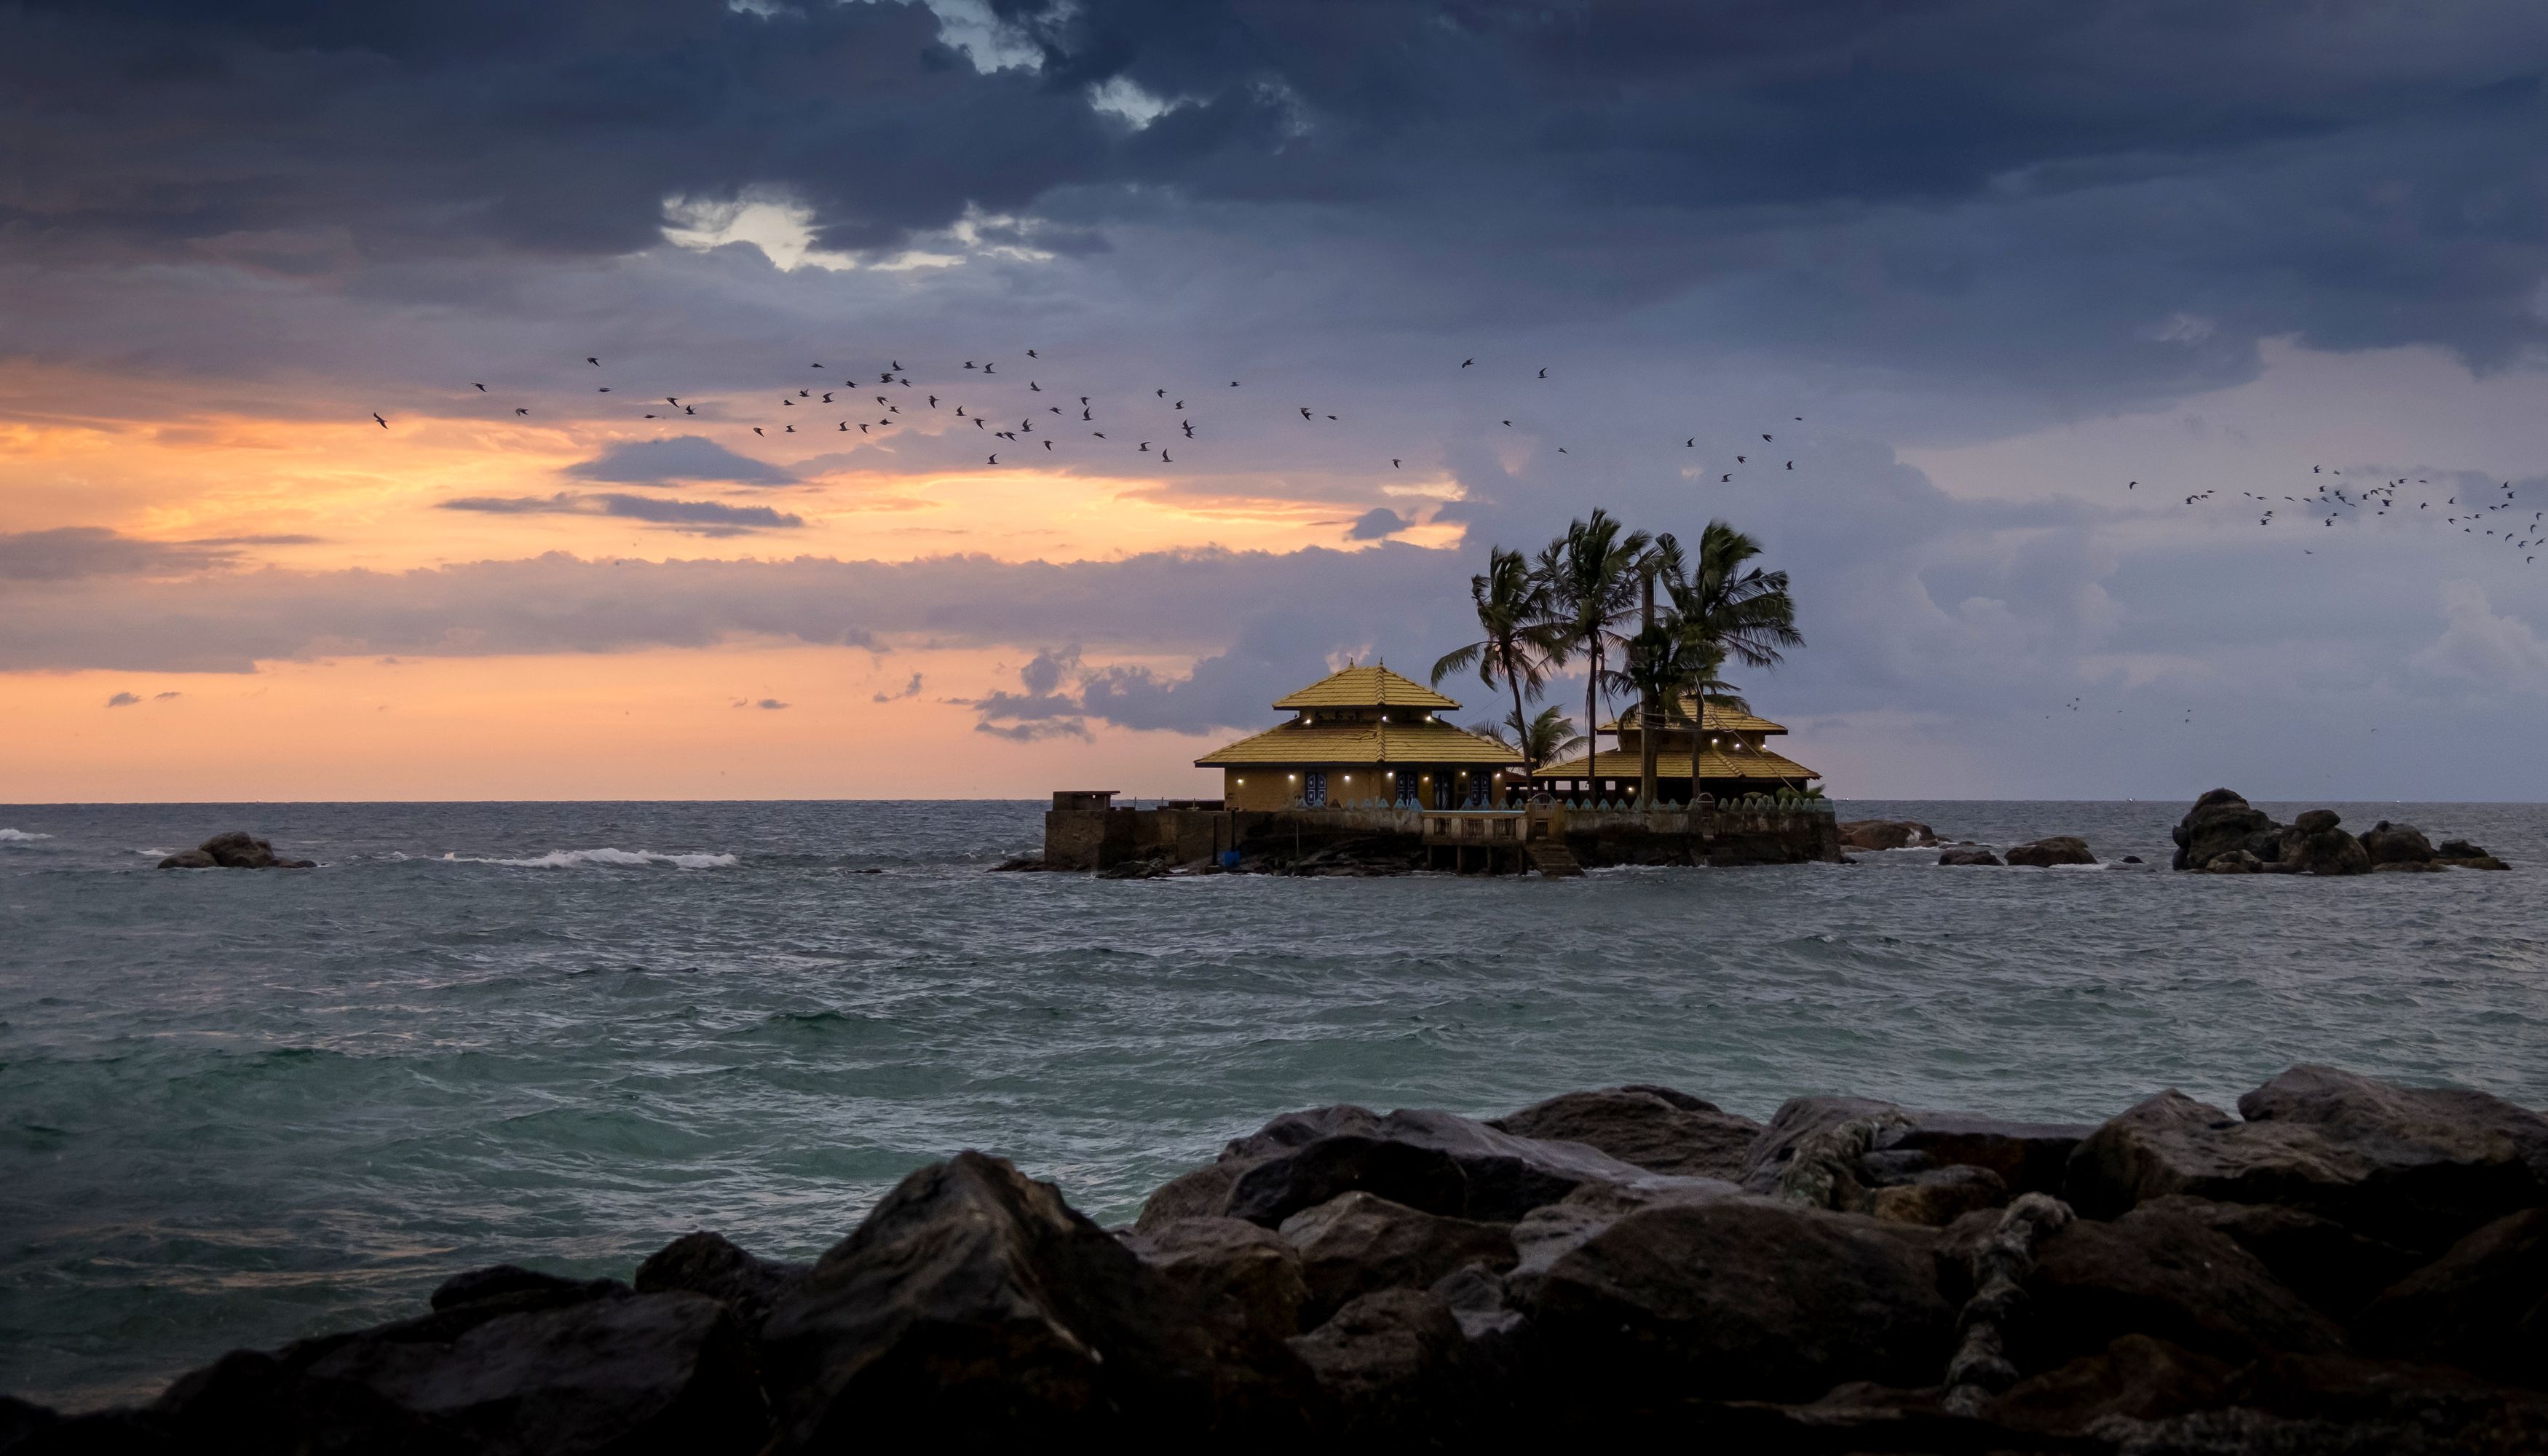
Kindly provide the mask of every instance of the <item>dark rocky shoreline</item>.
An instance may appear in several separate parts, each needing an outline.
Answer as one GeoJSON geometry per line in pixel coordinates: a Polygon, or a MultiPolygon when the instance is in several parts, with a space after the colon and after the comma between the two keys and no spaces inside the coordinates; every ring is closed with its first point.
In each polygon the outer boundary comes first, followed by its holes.
{"type": "Polygon", "coordinates": [[[1284,1115],[1154,1192],[1131,1228],[1105,1230],[1004,1160],[969,1151],[914,1172],[813,1265],[767,1262],[706,1231],[679,1237],[621,1281],[574,1281],[503,1265],[453,1277],[412,1320],[224,1356],[141,1408],[69,1416],[0,1401],[0,1449],[9,1452],[797,1452],[920,1436],[936,1446],[1071,1438],[1246,1449],[1463,1447],[1625,1434],[1737,1450],[2131,1453],[2533,1452],[2548,1448],[2548,1117],[2479,1092],[2398,1087],[2324,1067],[2299,1066],[2222,1109],[2162,1091],[2099,1125],[2038,1125],[1828,1095],[1790,1100],[1764,1126],[1659,1085],[1565,1094],[1494,1121],[1339,1106],[1284,1115]]]}

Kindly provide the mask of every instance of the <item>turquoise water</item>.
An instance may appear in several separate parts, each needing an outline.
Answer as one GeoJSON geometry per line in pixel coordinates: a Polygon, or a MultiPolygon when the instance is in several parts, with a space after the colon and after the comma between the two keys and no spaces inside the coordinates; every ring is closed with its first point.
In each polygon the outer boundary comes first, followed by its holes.
{"type": "Polygon", "coordinates": [[[1759,1118],[1791,1094],[1835,1090],[2030,1117],[2096,1119],[2168,1084],[2223,1102],[2296,1059],[2548,1101],[2548,807],[2517,805],[2335,805],[2356,829],[2384,816],[2486,843],[2516,870],[2335,880],[2169,875],[2166,831],[2184,804],[1843,804],[1844,817],[1902,813],[1986,843],[2071,832],[2147,869],[1944,870],[1924,852],[1864,856],[1857,865],[1605,871],[1580,881],[1219,877],[1141,882],[982,872],[1040,840],[1041,806],[1023,803],[0,806],[0,1390],[78,1407],[135,1397],[220,1352],[408,1313],[447,1273],[501,1259],[623,1277],[642,1254],[698,1226],[770,1254],[809,1256],[837,1238],[908,1168],[967,1145],[1010,1155],[1103,1221],[1127,1220],[1149,1188],[1279,1111],[1340,1100],[1494,1115],[1570,1087],[1662,1080],[1759,1118]],[[237,827],[323,862],[314,872],[153,872],[156,856],[237,827]]]}

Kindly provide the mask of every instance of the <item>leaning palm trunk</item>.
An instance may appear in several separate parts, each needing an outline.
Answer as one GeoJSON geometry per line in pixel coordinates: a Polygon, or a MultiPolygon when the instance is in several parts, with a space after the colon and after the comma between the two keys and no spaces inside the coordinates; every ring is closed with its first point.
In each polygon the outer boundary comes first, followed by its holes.
{"type": "MultiPolygon", "coordinates": [[[[1657,699],[1648,672],[1639,692],[1639,718],[1641,730],[1639,807],[1652,807],[1659,793],[1658,749],[1657,737],[1659,722],[1657,699]]],[[[1655,577],[1649,570],[1643,584],[1643,639],[1650,642],[1655,624],[1655,577]]]]}

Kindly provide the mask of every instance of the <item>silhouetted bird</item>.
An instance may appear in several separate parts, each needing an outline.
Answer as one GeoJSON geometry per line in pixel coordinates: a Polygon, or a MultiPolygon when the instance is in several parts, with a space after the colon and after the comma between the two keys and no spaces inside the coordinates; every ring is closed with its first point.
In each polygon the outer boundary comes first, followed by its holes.
{"type": "Polygon", "coordinates": [[[598,362],[597,358],[589,356],[587,362],[591,365],[598,367],[598,362]]]}
{"type": "Polygon", "coordinates": [[[1464,369],[1470,367],[1474,364],[1474,358],[1465,359],[1460,367],[1464,369]]]}
{"type": "Polygon", "coordinates": [[[384,429],[388,428],[386,420],[379,413],[375,412],[371,415],[379,425],[384,429]]]}
{"type": "Polygon", "coordinates": [[[526,416],[529,412],[526,409],[520,408],[516,408],[513,412],[518,416],[526,416]]]}
{"type": "Polygon", "coordinates": [[[486,392],[486,387],[481,383],[477,383],[473,386],[481,392],[486,392]]]}

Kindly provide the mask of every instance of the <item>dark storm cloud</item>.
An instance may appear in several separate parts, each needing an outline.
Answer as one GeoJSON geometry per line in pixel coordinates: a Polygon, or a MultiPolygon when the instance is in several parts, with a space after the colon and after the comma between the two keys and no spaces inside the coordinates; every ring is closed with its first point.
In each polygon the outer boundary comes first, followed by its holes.
{"type": "Polygon", "coordinates": [[[236,556],[221,542],[169,543],[136,539],[101,527],[65,527],[40,531],[0,533],[0,581],[62,581],[90,577],[181,576],[228,564],[236,556]]]}
{"type": "Polygon", "coordinates": [[[795,483],[797,477],[782,469],[736,453],[700,436],[688,435],[665,439],[628,442],[616,445],[594,458],[566,467],[564,473],[581,479],[617,484],[654,485],[705,482],[775,486],[795,483]]]}
{"type": "Polygon", "coordinates": [[[440,509],[483,513],[595,515],[632,519],[664,525],[681,533],[709,536],[729,536],[757,531],[803,528],[803,517],[765,506],[736,506],[710,501],[668,500],[616,493],[586,494],[563,492],[544,498],[458,498],[440,502],[440,509]]]}
{"type": "MultiPolygon", "coordinates": [[[[1410,654],[1449,631],[1466,566],[1451,553],[1392,545],[1356,552],[1159,551],[1105,561],[1013,563],[958,555],[888,564],[804,557],[779,561],[586,561],[561,554],[402,572],[262,570],[222,572],[177,582],[127,577],[26,581],[0,586],[0,671],[83,667],[246,672],[259,660],[296,660],[328,655],[471,656],[706,646],[746,636],[869,648],[889,636],[941,646],[1041,645],[1061,636],[1107,653],[1210,655],[1236,641],[1254,658],[1315,666],[1326,653],[1405,641],[1410,654]]],[[[1076,660],[1047,655],[1027,683],[1029,694],[1067,691],[1082,672],[1076,660]]]]}
{"type": "Polygon", "coordinates": [[[1387,507],[1374,507],[1352,522],[1346,533],[1347,540],[1381,540],[1402,532],[1412,526],[1413,521],[1387,507]]]}
{"type": "Polygon", "coordinates": [[[2545,268],[2543,183],[2518,161],[2548,142],[2538,78],[2548,67],[2548,11],[2507,0],[2454,7],[2448,25],[2396,5],[2284,0],[2223,8],[1951,0],[1917,6],[1687,4],[1278,6],[1230,0],[994,0],[999,19],[1040,64],[1004,67],[952,46],[926,7],[888,2],[733,7],[720,0],[473,4],[40,5],[0,13],[0,69],[28,143],[0,189],[0,239],[26,256],[212,257],[290,274],[411,254],[618,255],[655,244],[667,198],[718,203],[765,193],[800,202],[823,248],[874,251],[987,213],[979,239],[1084,254],[1124,226],[1250,235],[1291,250],[1308,237],[1335,264],[1430,279],[1418,295],[1493,300],[1507,322],[1684,303],[1724,287],[1747,334],[1796,349],[1886,360],[1995,353],[2012,375],[2040,376],[2047,356],[2082,378],[2187,379],[2189,351],[2135,335],[2191,309],[2219,330],[2193,363],[2234,372],[2253,336],[2286,331],[2337,345],[2434,340],[2493,361],[2541,336],[2525,302],[2545,268]],[[1132,86],[1167,109],[1138,128],[1089,104],[1094,88],[1132,86]]]}

